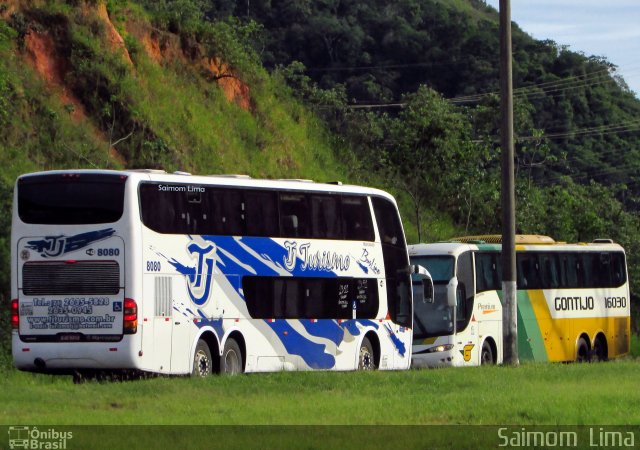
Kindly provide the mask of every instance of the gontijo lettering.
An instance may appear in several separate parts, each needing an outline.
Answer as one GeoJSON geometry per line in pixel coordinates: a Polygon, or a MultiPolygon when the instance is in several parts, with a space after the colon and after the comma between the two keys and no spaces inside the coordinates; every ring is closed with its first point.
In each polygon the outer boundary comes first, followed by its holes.
{"type": "Polygon", "coordinates": [[[587,297],[575,296],[577,297],[556,297],[554,300],[554,306],[556,311],[579,310],[594,310],[594,298],[589,296],[587,297]]]}

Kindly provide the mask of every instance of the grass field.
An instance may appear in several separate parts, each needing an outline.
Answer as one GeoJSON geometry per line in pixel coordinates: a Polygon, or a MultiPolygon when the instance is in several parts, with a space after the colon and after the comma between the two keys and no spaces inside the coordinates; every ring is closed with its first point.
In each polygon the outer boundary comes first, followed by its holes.
{"type": "Polygon", "coordinates": [[[101,425],[129,424],[148,425],[279,425],[462,424],[485,425],[640,425],[640,391],[637,387],[640,370],[640,359],[630,358],[626,360],[594,364],[526,364],[519,367],[489,367],[458,369],[416,370],[405,372],[337,373],[324,372],[259,374],[234,377],[215,376],[204,380],[175,377],[162,377],[123,382],[73,384],[71,377],[35,375],[16,371],[5,372],[0,383],[0,424],[101,425]]]}

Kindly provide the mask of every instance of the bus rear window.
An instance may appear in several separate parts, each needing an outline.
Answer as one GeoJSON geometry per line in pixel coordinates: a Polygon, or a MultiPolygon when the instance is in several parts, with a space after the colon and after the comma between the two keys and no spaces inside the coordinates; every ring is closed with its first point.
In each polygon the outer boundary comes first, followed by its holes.
{"type": "Polygon", "coordinates": [[[24,223],[57,225],[112,223],[118,221],[122,215],[124,204],[124,194],[126,178],[120,175],[96,174],[64,174],[31,176],[20,178],[17,185],[18,195],[18,215],[24,223]]]}

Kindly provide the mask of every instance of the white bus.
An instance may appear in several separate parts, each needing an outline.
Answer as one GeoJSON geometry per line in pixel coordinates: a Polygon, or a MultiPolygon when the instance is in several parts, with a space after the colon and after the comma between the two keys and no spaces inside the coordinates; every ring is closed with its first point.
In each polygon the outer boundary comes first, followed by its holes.
{"type": "Polygon", "coordinates": [[[12,230],[12,352],[16,368],[27,371],[84,373],[128,369],[157,373],[207,375],[213,372],[233,373],[290,370],[406,369],[410,367],[413,311],[409,262],[405,239],[396,203],[388,193],[371,188],[315,183],[303,180],[257,180],[244,176],[199,176],[150,170],[135,171],[71,170],[27,174],[18,178],[15,191],[12,230]]]}
{"type": "MultiPolygon", "coordinates": [[[[516,240],[518,351],[520,361],[575,361],[604,360],[628,354],[630,346],[630,298],[625,255],[622,247],[608,240],[598,240],[592,243],[571,244],[559,243],[547,236],[517,235],[516,240]]],[[[449,242],[409,245],[411,262],[428,268],[434,283],[434,302],[414,302],[413,367],[460,366],[501,363],[503,356],[503,337],[501,275],[501,236],[458,237],[449,242]]],[[[415,282],[414,290],[421,289],[415,282]]]]}

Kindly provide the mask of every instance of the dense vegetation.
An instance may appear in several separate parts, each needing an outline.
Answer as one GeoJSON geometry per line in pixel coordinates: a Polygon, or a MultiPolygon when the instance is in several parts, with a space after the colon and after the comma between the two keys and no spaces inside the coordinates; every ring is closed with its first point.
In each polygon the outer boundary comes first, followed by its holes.
{"type": "MultiPolygon", "coordinates": [[[[354,152],[357,178],[370,171],[382,175],[387,188],[407,197],[403,204],[411,240],[431,240],[451,237],[451,233],[499,233],[499,118],[498,77],[499,37],[497,12],[480,0],[404,0],[382,1],[329,0],[315,2],[218,0],[194,2],[145,2],[164,23],[187,32],[196,30],[201,19],[212,22],[232,18],[257,29],[251,40],[265,67],[285,78],[294,91],[333,131],[333,148],[354,152]],[[193,6],[191,19],[172,15],[172,5],[188,3],[193,6]]],[[[587,241],[606,236],[622,243],[628,249],[632,290],[640,279],[637,236],[639,230],[640,160],[640,103],[606,59],[579,54],[551,41],[536,41],[515,26],[513,30],[517,183],[517,232],[547,234],[564,241],[587,241]]]]}
{"type": "MultiPolygon", "coordinates": [[[[0,176],[0,202],[5,213],[0,218],[0,294],[5,312],[9,297],[9,232],[13,182],[19,173],[52,168],[93,167],[107,168],[146,167],[207,173],[245,173],[259,177],[296,177],[366,183],[391,190],[399,198],[410,242],[444,239],[460,233],[499,233],[499,166],[498,35],[497,12],[479,0],[378,0],[266,1],[205,0],[11,1],[0,4],[0,162],[5,169],[0,176]]],[[[536,41],[514,27],[514,81],[516,89],[517,232],[548,234],[559,240],[584,241],[610,236],[628,249],[632,289],[640,282],[639,201],[640,104],[606,60],[578,54],[556,43],[536,41]]],[[[7,313],[0,320],[6,337],[7,313]]]]}

